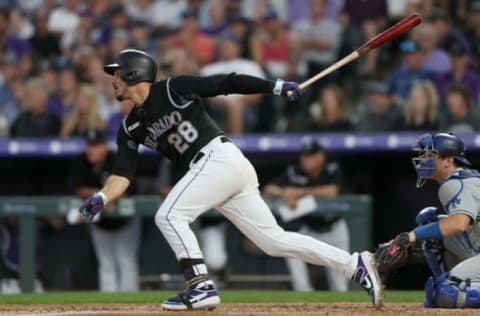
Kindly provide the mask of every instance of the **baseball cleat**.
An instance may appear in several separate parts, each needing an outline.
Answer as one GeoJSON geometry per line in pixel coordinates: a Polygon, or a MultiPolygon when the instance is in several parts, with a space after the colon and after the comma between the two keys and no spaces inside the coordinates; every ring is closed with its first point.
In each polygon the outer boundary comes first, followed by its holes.
{"type": "Polygon", "coordinates": [[[220,298],[215,287],[214,283],[210,280],[198,284],[194,289],[188,289],[166,300],[161,305],[164,310],[180,311],[185,310],[199,310],[197,309],[213,310],[216,306],[220,304],[220,298]]]}
{"type": "Polygon", "coordinates": [[[367,251],[365,251],[358,254],[358,259],[356,268],[352,278],[354,280],[362,286],[368,293],[371,296],[373,305],[376,308],[381,308],[383,305],[384,295],[383,291],[384,289],[380,277],[378,273],[376,261],[374,255],[367,251]]]}

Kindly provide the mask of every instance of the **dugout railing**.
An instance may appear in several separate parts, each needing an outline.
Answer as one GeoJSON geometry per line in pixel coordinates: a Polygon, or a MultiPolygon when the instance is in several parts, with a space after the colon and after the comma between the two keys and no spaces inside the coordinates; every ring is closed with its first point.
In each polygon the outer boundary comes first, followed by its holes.
{"type": "MultiPolygon", "coordinates": [[[[65,217],[71,209],[77,209],[81,203],[80,199],[71,196],[45,197],[16,196],[0,198],[0,218],[18,218],[20,234],[19,239],[20,250],[19,259],[19,279],[22,292],[32,292],[35,272],[35,246],[37,234],[36,217],[65,217]]],[[[351,250],[372,249],[372,198],[368,195],[343,195],[337,198],[317,199],[317,209],[310,215],[317,216],[333,216],[342,215],[347,221],[351,236],[351,250]]],[[[163,198],[156,196],[134,196],[120,200],[107,212],[103,212],[102,216],[120,217],[136,215],[144,217],[152,217],[161,203],[163,198]]],[[[267,203],[275,211],[279,202],[275,199],[267,199],[267,203]]],[[[218,212],[212,210],[201,216],[221,216],[218,212]]]]}

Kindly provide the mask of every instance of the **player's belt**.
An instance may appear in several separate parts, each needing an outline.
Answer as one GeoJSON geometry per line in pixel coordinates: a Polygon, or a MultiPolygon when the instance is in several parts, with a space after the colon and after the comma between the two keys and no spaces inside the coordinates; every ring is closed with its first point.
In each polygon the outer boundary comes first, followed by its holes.
{"type": "MultiPolygon", "coordinates": [[[[192,163],[197,163],[204,155],[205,157],[205,152],[204,154],[201,150],[200,152],[199,150],[192,160],[192,163]]],[[[229,143],[233,142],[226,136],[220,136],[219,138],[222,143],[226,143],[231,142],[229,143]]]]}

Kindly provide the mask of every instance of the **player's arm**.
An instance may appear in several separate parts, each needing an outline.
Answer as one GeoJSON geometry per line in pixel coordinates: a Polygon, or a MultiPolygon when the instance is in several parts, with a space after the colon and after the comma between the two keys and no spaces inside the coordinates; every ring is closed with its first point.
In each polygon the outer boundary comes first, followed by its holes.
{"type": "Polygon", "coordinates": [[[115,164],[113,174],[108,177],[102,189],[98,192],[94,194],[82,204],[79,210],[90,222],[96,214],[103,210],[106,205],[113,202],[122,196],[128,188],[135,174],[138,154],[138,146],[128,134],[124,126],[121,126],[117,135],[117,153],[115,159],[115,164]]]}
{"type": "Polygon", "coordinates": [[[169,79],[167,85],[171,97],[179,99],[183,97],[193,99],[196,95],[203,98],[212,97],[219,95],[238,94],[271,94],[287,96],[287,92],[292,92],[292,99],[298,98],[303,92],[297,83],[280,80],[274,81],[268,80],[253,76],[241,74],[232,73],[228,74],[221,74],[203,77],[199,76],[185,75],[176,76],[169,79]]]}

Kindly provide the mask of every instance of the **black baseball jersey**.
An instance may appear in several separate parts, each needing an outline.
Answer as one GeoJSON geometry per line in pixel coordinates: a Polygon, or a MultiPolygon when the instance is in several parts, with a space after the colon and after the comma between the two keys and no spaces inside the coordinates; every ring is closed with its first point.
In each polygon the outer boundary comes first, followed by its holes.
{"type": "MultiPolygon", "coordinates": [[[[299,165],[291,165],[273,182],[277,185],[281,187],[291,186],[296,187],[312,187],[324,185],[336,185],[341,188],[343,181],[343,173],[340,165],[335,162],[326,163],[317,178],[308,178],[299,165]]],[[[331,224],[339,219],[339,216],[321,217],[316,217],[312,218],[308,215],[301,218],[285,223],[280,222],[281,226],[288,230],[296,231],[305,224],[315,231],[329,230],[331,224]]]]}
{"type": "Polygon", "coordinates": [[[343,175],[342,170],[339,164],[335,162],[330,162],[325,165],[317,178],[311,178],[307,177],[299,165],[292,165],[287,167],[286,171],[281,174],[274,182],[276,184],[282,187],[285,186],[308,187],[312,187],[324,185],[329,185],[334,184],[340,187],[342,186],[343,179],[343,175]]]}
{"type": "Polygon", "coordinates": [[[198,151],[214,138],[224,133],[209,116],[202,102],[202,98],[231,93],[249,94],[262,93],[271,93],[275,82],[246,75],[233,74],[228,74],[203,77],[184,75],[169,78],[152,84],[149,95],[143,105],[133,108],[123,121],[117,135],[117,141],[118,149],[114,173],[127,178],[131,180],[135,175],[138,146],[142,144],[155,150],[166,156],[175,164],[179,164],[183,170],[187,170],[189,163],[198,151]]]}

